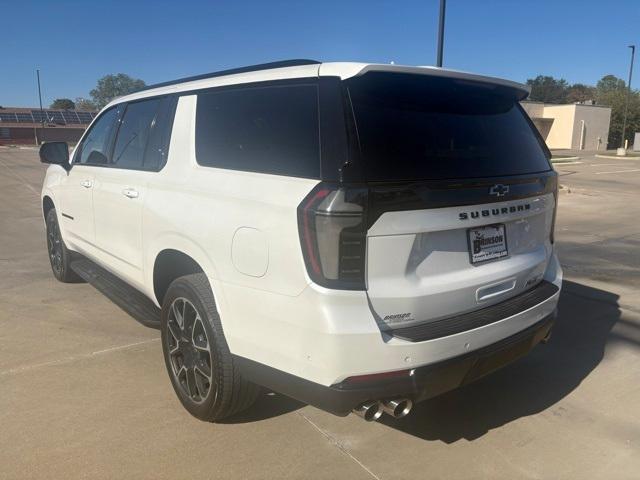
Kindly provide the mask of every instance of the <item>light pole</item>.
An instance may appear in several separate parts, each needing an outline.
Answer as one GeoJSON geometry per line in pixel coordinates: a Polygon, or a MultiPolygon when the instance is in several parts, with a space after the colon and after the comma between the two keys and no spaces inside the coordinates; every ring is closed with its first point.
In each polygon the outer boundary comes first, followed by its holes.
{"type": "Polygon", "coordinates": [[[40,80],[39,69],[37,69],[37,79],[38,89],[39,101],[40,109],[41,123],[42,127],[41,132],[42,138],[38,140],[38,143],[42,143],[39,141],[44,139],[44,133],[45,125],[43,111],[42,102],[41,89],[40,80]]]}
{"type": "Polygon", "coordinates": [[[436,67],[442,67],[443,61],[444,30],[445,20],[446,0],[440,0],[439,21],[438,33],[437,52],[437,60],[436,67]]]}
{"type": "Polygon", "coordinates": [[[620,148],[626,148],[625,141],[626,126],[629,100],[631,92],[631,85],[633,69],[635,50],[635,45],[631,45],[627,46],[631,49],[631,60],[629,74],[629,78],[627,86],[627,93],[625,102],[625,106],[623,119],[622,136],[621,141],[620,148]]]}

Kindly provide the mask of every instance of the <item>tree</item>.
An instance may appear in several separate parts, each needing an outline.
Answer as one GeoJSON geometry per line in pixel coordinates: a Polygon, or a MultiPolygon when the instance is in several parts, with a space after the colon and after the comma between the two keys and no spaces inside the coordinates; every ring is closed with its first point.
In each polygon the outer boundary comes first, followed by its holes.
{"type": "MultiPolygon", "coordinates": [[[[623,145],[622,138],[622,127],[627,93],[627,89],[625,81],[612,75],[606,75],[597,83],[596,90],[596,100],[598,104],[609,106],[612,110],[608,142],[609,142],[609,148],[616,148],[623,145]]],[[[640,131],[640,92],[637,90],[632,90],[629,101],[625,138],[631,142],[633,141],[634,133],[640,131]]]]}
{"type": "Polygon", "coordinates": [[[96,88],[89,92],[97,108],[102,108],[113,99],[136,91],[146,86],[145,82],[139,79],[135,79],[125,74],[120,73],[118,74],[110,74],[105,76],[98,80],[96,88]]]}
{"type": "Polygon", "coordinates": [[[546,103],[566,103],[566,99],[568,84],[565,79],[556,79],[550,76],[544,76],[540,75],[533,79],[528,79],[526,83],[531,89],[530,100],[543,102],[546,103]]]}
{"type": "Polygon", "coordinates": [[[79,97],[75,99],[76,110],[83,111],[94,111],[98,110],[97,106],[91,100],[81,97],[79,97]]]}
{"type": "Polygon", "coordinates": [[[71,99],[65,98],[57,98],[49,107],[53,109],[72,110],[76,108],[75,104],[71,99]]]}
{"type": "Polygon", "coordinates": [[[603,77],[598,82],[596,88],[599,93],[610,92],[617,91],[625,89],[626,85],[625,81],[615,76],[610,74],[603,77]]]}
{"type": "Polygon", "coordinates": [[[566,94],[566,103],[574,103],[585,102],[591,100],[595,100],[596,96],[596,89],[592,86],[577,83],[568,87],[566,94]]]}

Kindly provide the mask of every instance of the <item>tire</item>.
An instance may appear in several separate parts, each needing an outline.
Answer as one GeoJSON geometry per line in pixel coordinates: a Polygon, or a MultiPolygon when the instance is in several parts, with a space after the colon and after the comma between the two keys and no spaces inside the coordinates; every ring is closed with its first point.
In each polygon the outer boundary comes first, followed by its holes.
{"type": "Polygon", "coordinates": [[[212,292],[207,277],[203,274],[191,274],[179,278],[172,282],[164,299],[161,315],[161,337],[165,363],[173,388],[185,409],[195,417],[203,421],[214,422],[224,419],[246,409],[254,403],[260,391],[260,387],[242,378],[234,363],[226,341],[212,292]]]}
{"type": "Polygon", "coordinates": [[[55,278],[61,282],[68,283],[79,283],[84,281],[80,277],[71,269],[70,264],[72,260],[72,252],[68,250],[62,238],[59,227],[55,208],[51,208],[47,213],[45,218],[46,224],[47,252],[48,251],[51,268],[55,278]]]}

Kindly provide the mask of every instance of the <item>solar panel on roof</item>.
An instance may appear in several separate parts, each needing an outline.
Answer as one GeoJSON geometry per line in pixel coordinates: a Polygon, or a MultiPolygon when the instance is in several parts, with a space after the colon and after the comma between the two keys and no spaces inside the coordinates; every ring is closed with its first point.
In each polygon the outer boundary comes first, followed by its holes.
{"type": "Polygon", "coordinates": [[[33,117],[32,117],[31,113],[16,113],[17,121],[20,123],[33,123],[34,121],[33,117]]]}
{"type": "Polygon", "coordinates": [[[77,112],[77,114],[81,123],[85,124],[89,124],[92,120],[92,115],[88,112],[77,112]]]}
{"type": "Polygon", "coordinates": [[[80,123],[78,116],[75,111],[64,111],[63,110],[62,115],[66,123],[70,123],[75,124],[80,123]]]}
{"type": "Polygon", "coordinates": [[[31,113],[34,120],[34,121],[39,123],[43,121],[47,121],[46,112],[42,112],[38,110],[32,110],[31,113]]]}
{"type": "Polygon", "coordinates": [[[15,113],[0,113],[0,121],[10,123],[17,123],[18,121],[15,113]]]}
{"type": "Polygon", "coordinates": [[[58,111],[47,111],[46,113],[49,119],[49,121],[51,121],[55,123],[64,124],[66,123],[63,116],[62,117],[62,112],[58,111]]]}

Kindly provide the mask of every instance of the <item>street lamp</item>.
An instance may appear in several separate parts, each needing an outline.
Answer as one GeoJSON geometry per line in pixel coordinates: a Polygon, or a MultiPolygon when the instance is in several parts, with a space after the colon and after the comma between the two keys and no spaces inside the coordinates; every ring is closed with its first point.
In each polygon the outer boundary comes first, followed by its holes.
{"type": "Polygon", "coordinates": [[[44,139],[44,137],[45,125],[43,111],[42,102],[41,90],[40,79],[40,70],[38,69],[36,70],[37,74],[37,79],[38,91],[40,110],[41,123],[42,127],[41,132],[41,138],[36,139],[40,145],[44,139]]]}
{"type": "Polygon", "coordinates": [[[438,35],[437,52],[437,58],[436,67],[442,67],[443,59],[444,30],[445,18],[446,0],[440,0],[439,21],[438,35]]]}
{"type": "Polygon", "coordinates": [[[630,45],[627,47],[631,49],[631,61],[630,65],[629,78],[628,82],[627,87],[628,88],[626,97],[624,114],[623,119],[622,135],[620,147],[626,149],[625,140],[626,126],[629,100],[631,92],[631,85],[633,69],[635,50],[635,45],[630,45]]]}

